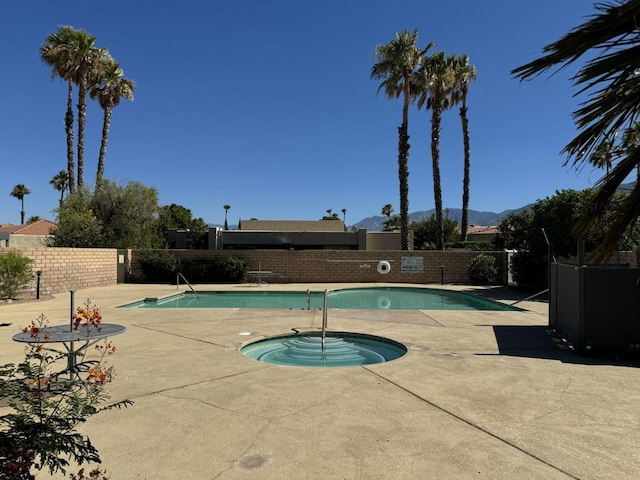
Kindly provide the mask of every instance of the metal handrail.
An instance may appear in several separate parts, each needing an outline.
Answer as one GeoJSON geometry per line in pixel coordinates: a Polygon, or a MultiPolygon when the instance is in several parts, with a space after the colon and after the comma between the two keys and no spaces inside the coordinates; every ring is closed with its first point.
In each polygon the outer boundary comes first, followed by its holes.
{"type": "Polygon", "coordinates": [[[323,309],[322,331],[321,334],[322,348],[324,351],[326,340],[326,331],[328,318],[327,314],[328,310],[328,291],[326,288],[324,292],[323,309]]]}
{"type": "Polygon", "coordinates": [[[181,272],[178,272],[177,275],[177,289],[179,286],[179,280],[181,276],[182,278],[186,284],[191,290],[195,295],[197,297],[199,297],[198,293],[195,290],[190,284],[181,272]]]}

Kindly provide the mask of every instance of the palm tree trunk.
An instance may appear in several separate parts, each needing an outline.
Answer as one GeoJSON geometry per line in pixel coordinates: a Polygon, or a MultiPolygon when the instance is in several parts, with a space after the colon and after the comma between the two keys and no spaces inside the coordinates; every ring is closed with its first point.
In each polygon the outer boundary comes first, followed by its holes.
{"type": "Polygon", "coordinates": [[[25,221],[24,201],[24,196],[20,198],[21,202],[21,225],[24,225],[25,221]]]}
{"type": "Polygon", "coordinates": [[[84,174],[83,169],[84,149],[86,116],[87,96],[87,85],[88,81],[85,74],[80,76],[79,89],[78,112],[78,150],[77,167],[78,171],[77,182],[78,187],[82,187],[84,182],[83,181],[84,174]]]}
{"type": "Polygon", "coordinates": [[[73,82],[69,79],[68,86],[68,90],[67,109],[65,117],[65,128],[67,144],[67,171],[69,179],[69,185],[70,193],[73,193],[75,186],[75,170],[73,144],[74,139],[73,124],[73,82]]]}
{"type": "Polygon", "coordinates": [[[408,79],[405,79],[403,87],[404,92],[403,99],[402,123],[398,130],[399,135],[398,152],[399,185],[400,195],[400,216],[401,250],[409,250],[409,234],[408,230],[409,204],[408,193],[409,189],[408,182],[408,160],[410,147],[408,129],[408,116],[410,100],[410,84],[408,79]]]}
{"type": "Polygon", "coordinates": [[[110,108],[105,108],[104,113],[101,144],[98,162],[97,166],[96,183],[96,187],[99,187],[101,185],[104,173],[104,160],[106,156],[108,138],[109,136],[110,126],[112,111],[110,108]]]}
{"type": "Polygon", "coordinates": [[[468,215],[470,191],[470,148],[467,110],[466,103],[466,99],[463,97],[460,113],[463,134],[464,154],[463,194],[462,203],[461,236],[461,241],[466,242],[467,240],[468,224],[468,215]]]}
{"type": "Polygon", "coordinates": [[[410,146],[408,141],[409,139],[407,124],[405,122],[398,128],[399,138],[398,150],[399,150],[398,162],[400,193],[400,217],[401,247],[402,250],[409,250],[408,219],[409,210],[408,191],[408,154],[410,146]]]}
{"type": "Polygon", "coordinates": [[[436,222],[437,229],[436,236],[436,248],[440,250],[444,250],[444,232],[442,210],[442,200],[441,183],[439,161],[439,142],[442,110],[437,106],[441,103],[438,99],[434,104],[432,111],[431,146],[433,176],[434,198],[436,222]]]}

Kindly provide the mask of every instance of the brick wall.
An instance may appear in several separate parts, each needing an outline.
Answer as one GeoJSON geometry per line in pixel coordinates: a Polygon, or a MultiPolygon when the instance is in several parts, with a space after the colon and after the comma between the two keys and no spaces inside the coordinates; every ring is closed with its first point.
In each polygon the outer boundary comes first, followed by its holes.
{"type": "Polygon", "coordinates": [[[46,247],[9,247],[0,251],[0,253],[13,250],[35,261],[32,266],[34,277],[26,292],[34,294],[36,290],[36,271],[42,271],[40,279],[41,294],[52,294],[93,287],[113,285],[117,283],[117,250],[113,249],[50,248],[46,247]]]}
{"type": "MultiPolygon", "coordinates": [[[[247,259],[249,263],[249,270],[259,270],[273,272],[265,281],[273,283],[317,282],[381,282],[404,283],[440,283],[444,276],[444,283],[468,283],[467,266],[480,252],[464,251],[369,251],[347,250],[182,250],[171,250],[179,257],[193,259],[205,259],[231,255],[247,259]],[[403,258],[422,258],[422,272],[414,273],[402,272],[403,258]],[[377,266],[379,261],[388,261],[391,267],[388,274],[378,274],[377,266]]],[[[498,278],[506,284],[506,252],[481,252],[497,258],[498,278]]],[[[135,250],[132,253],[132,272],[134,277],[141,276],[135,250]]],[[[406,271],[408,262],[404,261],[406,271]]]]}

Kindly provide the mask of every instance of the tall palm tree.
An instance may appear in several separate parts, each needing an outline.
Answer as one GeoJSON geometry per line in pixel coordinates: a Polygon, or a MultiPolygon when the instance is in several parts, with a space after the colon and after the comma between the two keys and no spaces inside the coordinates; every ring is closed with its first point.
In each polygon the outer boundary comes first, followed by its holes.
{"type": "Polygon", "coordinates": [[[228,226],[227,213],[231,206],[227,204],[226,203],[223,207],[225,211],[225,215],[224,230],[228,230],[228,226]]]}
{"type": "Polygon", "coordinates": [[[444,231],[440,166],[440,152],[439,147],[442,115],[443,111],[451,107],[451,92],[455,84],[455,56],[451,55],[447,57],[443,51],[424,57],[418,70],[414,76],[415,90],[418,108],[426,107],[431,110],[431,144],[432,166],[435,213],[437,230],[436,235],[436,249],[444,250],[444,231]]]}
{"type": "Polygon", "coordinates": [[[104,112],[101,143],[97,167],[96,182],[97,187],[101,185],[104,172],[104,161],[106,154],[112,114],[113,109],[119,105],[121,99],[133,100],[133,92],[135,85],[133,81],[124,77],[124,73],[118,62],[108,57],[97,73],[90,90],[90,98],[97,99],[104,112]]]}
{"type": "Polygon", "coordinates": [[[467,102],[469,84],[476,79],[476,70],[475,66],[470,66],[468,57],[465,53],[464,55],[455,57],[454,65],[455,77],[455,84],[451,96],[452,105],[460,103],[459,116],[460,114],[463,137],[464,158],[463,179],[462,215],[461,222],[461,241],[467,241],[468,221],[468,215],[470,192],[470,145],[468,111],[467,102]]]}
{"type": "MultiPolygon", "coordinates": [[[[46,43],[41,48],[41,55],[45,62],[51,65],[56,74],[78,86],[78,95],[77,170],[77,186],[82,187],[84,183],[84,153],[86,114],[87,99],[90,80],[95,73],[93,68],[108,55],[108,50],[100,49],[95,46],[96,37],[81,29],[77,30],[69,26],[61,26],[57,32],[47,37],[46,43]]],[[[69,134],[66,141],[69,142],[69,134]]]]}
{"type": "MultiPolygon", "coordinates": [[[[520,80],[531,79],[552,68],[561,69],[587,55],[585,63],[571,79],[578,92],[589,94],[588,99],[572,114],[579,133],[563,150],[569,157],[565,164],[571,161],[576,168],[592,160],[592,154],[604,140],[616,138],[616,133],[634,125],[640,113],[640,83],[637,76],[640,71],[640,56],[636,53],[640,47],[640,31],[638,27],[638,15],[640,8],[640,0],[627,0],[595,4],[596,13],[556,41],[543,48],[544,56],[514,69],[511,73],[520,80]]],[[[628,148],[616,159],[616,164],[598,183],[598,188],[588,211],[575,227],[577,236],[584,236],[600,222],[619,186],[640,164],[640,149],[628,148]]],[[[615,221],[592,254],[592,260],[605,261],[611,257],[629,225],[636,221],[640,213],[640,185],[637,181],[631,192],[614,212],[615,221]]]]}
{"type": "Polygon", "coordinates": [[[23,184],[16,184],[13,188],[10,195],[18,199],[21,203],[21,224],[25,223],[24,199],[24,197],[32,192],[23,184]]]}
{"type": "Polygon", "coordinates": [[[409,250],[409,240],[408,219],[409,215],[408,186],[408,160],[410,147],[408,129],[408,116],[409,106],[412,100],[412,84],[411,80],[415,70],[420,64],[422,57],[433,44],[431,43],[424,49],[417,47],[418,32],[416,28],[412,33],[406,30],[395,34],[394,38],[390,43],[383,45],[378,45],[375,50],[375,56],[376,62],[372,68],[370,77],[374,80],[382,80],[378,88],[378,94],[382,89],[390,100],[402,97],[403,101],[402,116],[402,122],[398,130],[399,135],[398,148],[398,160],[400,199],[400,225],[402,250],[409,250]]]}
{"type": "Polygon", "coordinates": [[[68,180],[70,192],[73,192],[75,188],[75,171],[74,152],[73,148],[74,142],[74,135],[73,124],[74,120],[73,107],[73,87],[75,75],[75,68],[73,67],[72,50],[70,47],[73,43],[76,36],[76,32],[72,27],[66,26],[61,26],[58,31],[47,36],[45,42],[40,48],[41,57],[44,62],[51,67],[51,74],[52,78],[58,77],[67,82],[68,86],[67,91],[67,108],[64,120],[67,145],[67,168],[68,180]]]}
{"type": "Polygon", "coordinates": [[[53,188],[61,193],[61,196],[59,202],[61,206],[63,202],[65,190],[67,190],[70,186],[69,176],[67,171],[61,169],[49,182],[53,187],[53,188]]]}

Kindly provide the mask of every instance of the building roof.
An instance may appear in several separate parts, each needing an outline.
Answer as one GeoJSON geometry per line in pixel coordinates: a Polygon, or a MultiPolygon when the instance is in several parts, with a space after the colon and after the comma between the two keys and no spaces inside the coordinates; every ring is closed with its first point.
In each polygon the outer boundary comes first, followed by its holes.
{"type": "Polygon", "coordinates": [[[286,232],[345,232],[344,222],[339,219],[310,221],[306,220],[263,220],[251,219],[249,220],[241,220],[239,229],[245,231],[263,231],[286,232]]]}
{"type": "Polygon", "coordinates": [[[469,225],[467,230],[467,234],[497,234],[498,232],[498,227],[496,226],[485,226],[469,225]]]}
{"type": "Polygon", "coordinates": [[[48,220],[42,219],[29,224],[19,225],[15,225],[8,223],[0,225],[0,232],[7,232],[11,234],[24,235],[49,235],[51,229],[57,227],[57,224],[48,220]]]}

